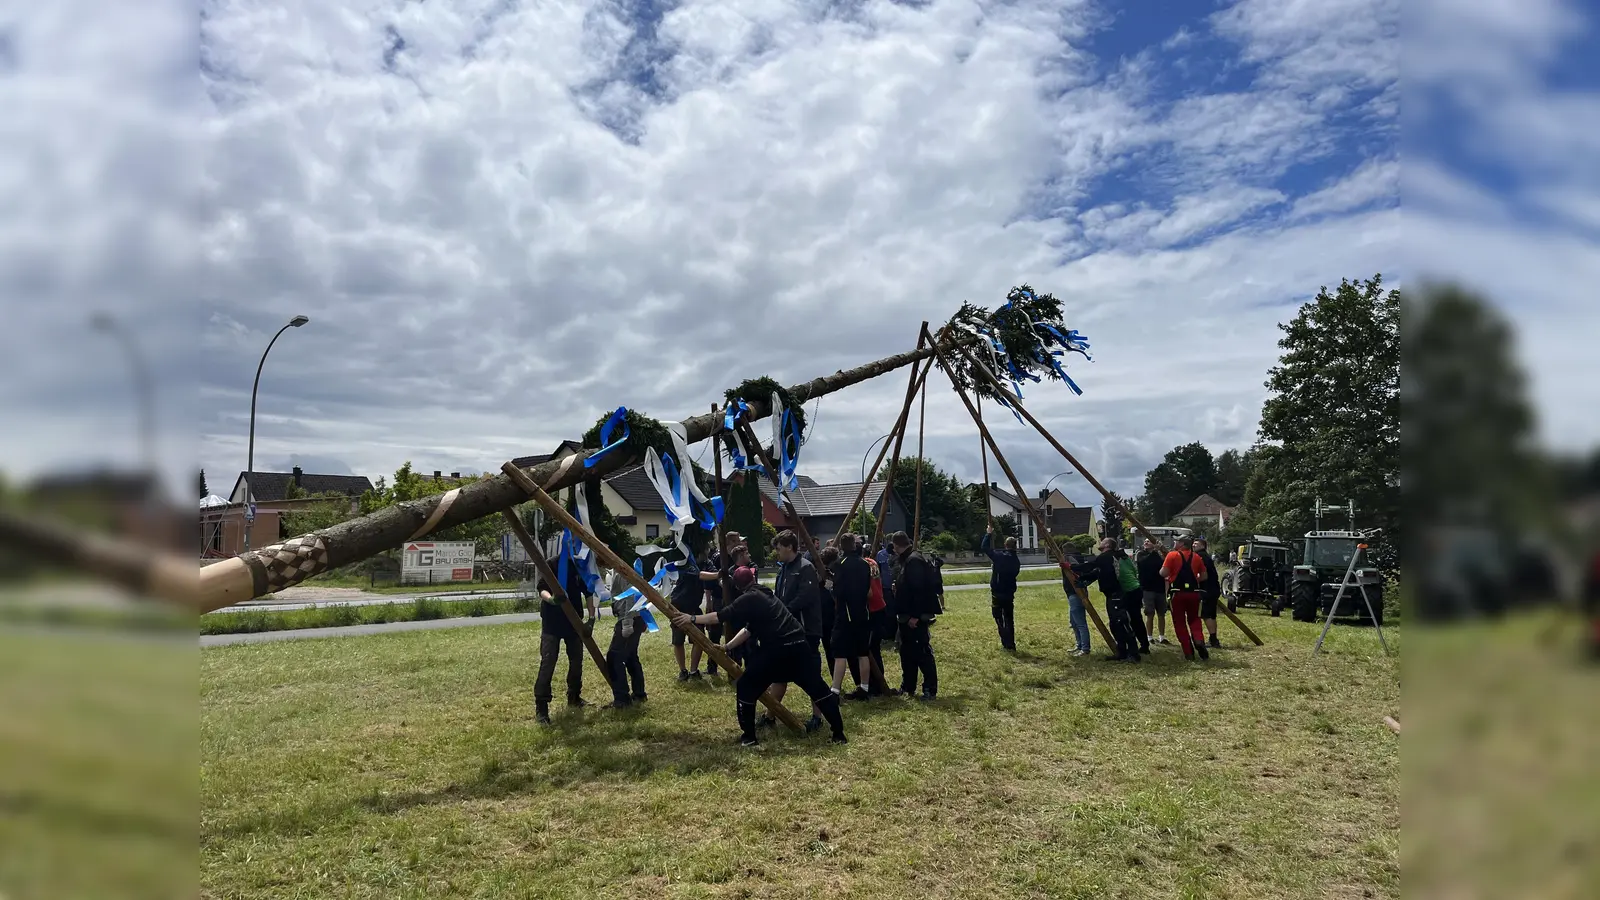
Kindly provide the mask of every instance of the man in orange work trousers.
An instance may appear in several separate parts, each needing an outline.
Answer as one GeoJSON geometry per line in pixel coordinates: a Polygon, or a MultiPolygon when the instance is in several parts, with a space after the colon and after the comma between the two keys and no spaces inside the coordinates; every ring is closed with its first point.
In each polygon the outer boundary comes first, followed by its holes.
{"type": "Polygon", "coordinates": [[[1208,577],[1204,561],[1193,549],[1193,537],[1186,536],[1178,538],[1176,548],[1167,554],[1161,571],[1163,577],[1171,587],[1171,610],[1174,629],[1185,658],[1191,660],[1198,654],[1201,659],[1209,659],[1200,612],[1201,595],[1200,586],[1208,577]]]}

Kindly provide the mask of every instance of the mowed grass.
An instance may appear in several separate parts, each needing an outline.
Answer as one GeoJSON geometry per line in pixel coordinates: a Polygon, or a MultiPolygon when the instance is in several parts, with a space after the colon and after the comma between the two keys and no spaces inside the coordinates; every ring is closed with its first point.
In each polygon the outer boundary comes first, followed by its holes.
{"type": "MultiPolygon", "coordinates": [[[[646,637],[643,650],[651,699],[639,709],[559,714],[552,729],[531,722],[539,627],[518,625],[215,648],[201,652],[201,892],[208,897],[915,898],[1395,897],[1399,890],[1398,740],[1379,721],[1399,708],[1398,662],[1384,657],[1370,629],[1337,627],[1324,656],[1310,657],[1317,627],[1250,614],[1267,646],[1251,648],[1231,629],[1209,665],[1188,664],[1171,648],[1138,666],[1067,658],[1067,609],[1058,587],[1026,589],[1017,600],[1019,655],[999,651],[984,591],[955,592],[934,636],[943,685],[937,704],[890,700],[845,705],[850,745],[830,747],[824,735],[770,734],[759,751],[737,748],[731,689],[720,679],[679,685],[665,633],[646,637]]],[[[585,696],[600,703],[607,692],[592,666],[585,674],[585,696]]]]}

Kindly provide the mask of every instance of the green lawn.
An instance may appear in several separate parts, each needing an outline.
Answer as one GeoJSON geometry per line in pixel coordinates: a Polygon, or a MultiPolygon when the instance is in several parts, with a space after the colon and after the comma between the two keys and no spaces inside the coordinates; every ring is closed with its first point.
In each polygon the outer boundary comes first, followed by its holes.
{"type": "MultiPolygon", "coordinates": [[[[677,684],[665,634],[647,636],[643,649],[651,698],[641,709],[561,714],[551,730],[533,725],[531,696],[539,627],[514,625],[207,649],[201,655],[200,871],[203,897],[391,898],[417,897],[726,898],[1181,898],[1396,897],[1399,892],[1398,740],[1379,721],[1399,708],[1398,661],[1385,658],[1367,628],[1337,627],[1324,657],[1310,657],[1317,627],[1247,613],[1268,645],[1252,649],[1233,631],[1209,665],[1187,664],[1170,648],[1140,666],[1066,658],[1066,605],[1054,586],[1026,589],[1018,600],[1020,655],[999,652],[984,591],[956,592],[934,638],[944,684],[936,705],[897,700],[845,706],[850,745],[832,748],[822,736],[772,735],[757,752],[736,747],[731,692],[722,681],[677,684]]],[[[590,667],[584,694],[597,703],[607,693],[590,667]]]]}

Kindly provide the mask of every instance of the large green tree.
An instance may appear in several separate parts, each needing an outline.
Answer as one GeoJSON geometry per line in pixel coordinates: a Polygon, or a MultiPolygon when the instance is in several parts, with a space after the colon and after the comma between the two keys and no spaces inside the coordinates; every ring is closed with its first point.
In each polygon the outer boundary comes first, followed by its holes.
{"type": "Polygon", "coordinates": [[[1211,493],[1220,501],[1230,506],[1236,506],[1242,503],[1246,492],[1250,468],[1254,463],[1253,453],[1249,451],[1242,453],[1237,450],[1230,449],[1216,457],[1216,487],[1211,493]]]}
{"type": "Polygon", "coordinates": [[[1202,493],[1212,493],[1217,489],[1218,475],[1216,461],[1209,450],[1200,442],[1192,442],[1169,450],[1161,462],[1146,474],[1140,505],[1148,524],[1165,524],[1202,493]]]}
{"type": "MultiPolygon", "coordinates": [[[[364,515],[394,504],[442,493],[472,483],[475,479],[434,478],[413,470],[411,462],[407,461],[395,472],[392,482],[380,476],[374,489],[364,493],[360,501],[360,513],[364,515]]],[[[500,545],[500,536],[508,530],[501,515],[492,515],[432,533],[428,539],[439,541],[474,541],[476,553],[486,555],[496,552],[500,545]]]]}
{"type": "Polygon", "coordinates": [[[1405,388],[1402,403],[1405,437],[1401,458],[1406,476],[1406,503],[1419,528],[1432,524],[1464,525],[1502,530],[1532,523],[1550,508],[1546,469],[1535,446],[1535,416],[1526,398],[1526,381],[1507,338],[1513,327],[1481,298],[1453,286],[1427,286],[1402,306],[1407,335],[1403,349],[1405,388]]]}
{"type": "MultiPolygon", "coordinates": [[[[1313,505],[1318,496],[1331,504],[1354,500],[1358,508],[1358,527],[1384,527],[1389,544],[1398,546],[1400,524],[1400,291],[1384,290],[1381,275],[1364,281],[1344,280],[1334,292],[1324,288],[1287,323],[1281,325],[1280,362],[1270,370],[1266,385],[1271,393],[1263,408],[1254,463],[1244,499],[1256,531],[1290,536],[1301,534],[1313,527],[1313,505]]],[[[1324,521],[1325,527],[1342,527],[1344,521],[1324,521]]]]}

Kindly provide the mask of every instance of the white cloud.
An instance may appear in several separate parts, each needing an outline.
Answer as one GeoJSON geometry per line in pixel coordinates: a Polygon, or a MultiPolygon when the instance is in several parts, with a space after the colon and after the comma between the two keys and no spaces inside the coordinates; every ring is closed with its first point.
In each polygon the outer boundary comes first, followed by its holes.
{"type": "Polygon", "coordinates": [[[1293,205],[1290,217],[1297,219],[1358,209],[1374,203],[1389,203],[1398,200],[1400,164],[1393,160],[1369,160],[1348,176],[1323,189],[1298,199],[1293,205]]]}
{"type": "MultiPolygon", "coordinates": [[[[41,240],[33,256],[0,250],[12,287],[34,266],[60,274],[74,258],[139,298],[179,298],[187,324],[169,382],[193,385],[200,457],[218,483],[242,466],[253,367],[269,336],[294,313],[313,319],[275,346],[262,376],[256,455],[260,467],[324,458],[376,476],[409,459],[425,470],[478,470],[576,435],[617,403],[666,418],[696,413],[743,377],[807,378],[910,347],[921,319],[939,322],[964,299],[990,304],[1025,280],[1066,297],[1071,321],[1096,339],[1097,362],[1073,367],[1087,396],[1039,386],[1028,393],[1039,412],[1124,490],[1169,446],[1192,438],[1247,444],[1281,319],[1319,284],[1398,267],[1393,211],[1343,213],[1293,225],[1262,216],[1297,200],[1274,179],[1339,144],[1328,103],[1349,69],[1303,60],[1307,45],[1243,7],[1229,26],[1247,55],[1275,72],[1250,92],[1153,98],[1137,58],[1100,78],[1081,38],[1104,14],[1087,6],[942,0],[920,6],[870,1],[832,18],[814,7],[761,0],[681,3],[653,24],[635,21],[621,4],[569,2],[514,8],[484,0],[404,5],[228,0],[204,5],[202,54],[209,116],[196,161],[119,123],[101,137],[108,160],[139,150],[168,181],[158,193],[198,196],[199,240],[158,241],[149,223],[63,248],[41,240]],[[1153,181],[1118,205],[1091,199],[1122,173],[1153,181]]],[[[822,401],[805,465],[819,478],[850,476],[866,443],[886,429],[903,382],[891,376],[822,401]]],[[[959,406],[934,379],[931,452],[976,475],[975,441],[959,406]]],[[[71,177],[82,187],[67,219],[99,224],[89,204],[118,170],[108,162],[71,177]]],[[[8,209],[34,209],[37,175],[0,169],[8,209]]],[[[1048,477],[1061,464],[1009,430],[1026,478],[1048,477]]],[[[195,53],[191,35],[144,51],[170,61],[195,53]]],[[[40,111],[56,109],[40,82],[14,79],[40,111]]],[[[39,145],[69,157],[73,131],[65,126],[39,145]]],[[[14,442],[1,458],[15,466],[31,449],[14,442]]],[[[74,360],[40,361],[41,371],[70,371],[74,360]]],[[[84,121],[105,112],[85,90],[84,121]]],[[[123,43],[147,38],[133,16],[123,43]]]]}

